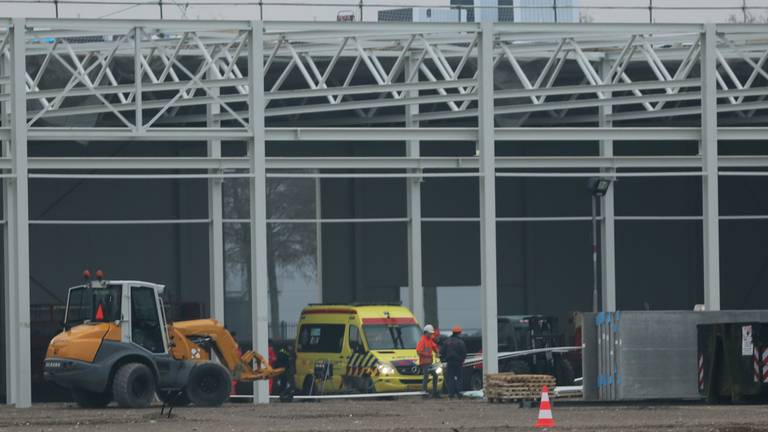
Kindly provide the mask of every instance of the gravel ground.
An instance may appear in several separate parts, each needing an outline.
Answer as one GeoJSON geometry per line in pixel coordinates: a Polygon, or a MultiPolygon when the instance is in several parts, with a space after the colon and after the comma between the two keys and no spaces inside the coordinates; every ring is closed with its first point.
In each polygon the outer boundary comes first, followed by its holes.
{"type": "MultiPolygon", "coordinates": [[[[375,400],[274,403],[267,406],[253,406],[249,404],[228,404],[219,408],[175,408],[172,418],[160,417],[160,406],[142,410],[127,410],[115,408],[96,410],[80,409],[70,404],[54,404],[36,405],[28,411],[0,406],[0,431],[128,431],[157,432],[313,431],[367,431],[428,432],[501,431],[532,431],[538,410],[510,404],[494,404],[473,400],[456,401],[442,400],[436,401],[407,398],[390,401],[375,400]]],[[[701,404],[679,405],[599,405],[575,403],[559,406],[554,401],[553,408],[557,429],[565,431],[649,431],[768,432],[768,407],[764,405],[710,406],[701,404]]]]}

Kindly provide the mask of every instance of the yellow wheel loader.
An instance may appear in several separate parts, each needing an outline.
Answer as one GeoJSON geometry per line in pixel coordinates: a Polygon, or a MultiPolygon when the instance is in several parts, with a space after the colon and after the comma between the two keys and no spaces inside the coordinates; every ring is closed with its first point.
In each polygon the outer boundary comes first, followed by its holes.
{"type": "Polygon", "coordinates": [[[162,298],[164,286],[148,282],[124,280],[106,281],[101,272],[96,272],[97,280],[90,280],[90,272],[85,272],[86,283],[69,289],[63,331],[52,339],[48,348],[44,365],[45,378],[71,390],[74,399],[81,407],[104,407],[114,400],[120,407],[137,408],[150,406],[156,396],[164,402],[172,397],[175,405],[219,406],[228,399],[232,380],[249,381],[268,379],[280,375],[284,369],[272,369],[262,356],[250,351],[241,355],[238,344],[229,332],[217,320],[209,319],[167,323],[162,298]]]}

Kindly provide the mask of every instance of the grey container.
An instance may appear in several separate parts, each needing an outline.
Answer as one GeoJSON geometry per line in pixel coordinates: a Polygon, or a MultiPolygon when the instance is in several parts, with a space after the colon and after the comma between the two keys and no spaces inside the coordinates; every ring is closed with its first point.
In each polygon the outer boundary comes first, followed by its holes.
{"type": "Polygon", "coordinates": [[[699,399],[698,384],[697,343],[697,324],[764,321],[768,318],[768,311],[719,311],[705,312],[683,311],[625,311],[609,313],[585,314],[583,335],[584,341],[584,394],[586,400],[605,400],[699,399]]]}

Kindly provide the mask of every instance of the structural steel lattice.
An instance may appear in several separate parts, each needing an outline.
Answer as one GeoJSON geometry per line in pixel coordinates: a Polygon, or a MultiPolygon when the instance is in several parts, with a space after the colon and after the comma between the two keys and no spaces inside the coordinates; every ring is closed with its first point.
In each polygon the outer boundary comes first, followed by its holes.
{"type": "MultiPolygon", "coordinates": [[[[5,227],[5,301],[8,403],[30,407],[29,224],[201,223],[209,225],[211,240],[211,312],[223,320],[223,223],[220,183],[229,178],[247,178],[251,188],[250,220],[251,230],[253,345],[257,351],[267,351],[267,279],[266,232],[267,221],[265,183],[267,177],[408,178],[409,295],[417,317],[424,318],[421,263],[421,211],[419,177],[479,177],[481,233],[482,321],[486,371],[495,372],[496,338],[496,223],[524,220],[581,220],[585,218],[496,218],[496,177],[693,176],[702,178],[703,213],[682,218],[703,220],[705,301],[708,309],[719,309],[719,245],[718,176],[767,175],[768,158],[760,156],[718,156],[718,142],[764,140],[766,135],[768,35],[763,26],[742,25],[534,24],[432,24],[209,21],[160,21],[0,19],[0,131],[5,227]],[[37,178],[148,179],[208,179],[209,218],[171,221],[30,221],[28,209],[29,180],[37,178]],[[37,141],[207,141],[208,154],[203,157],[28,157],[28,145],[37,141]],[[400,157],[266,157],[265,144],[298,141],[406,141],[406,152],[400,157]],[[599,142],[599,153],[593,156],[495,157],[496,145],[525,141],[599,142]],[[614,156],[613,141],[699,141],[699,152],[693,155],[614,156]],[[421,141],[476,141],[475,157],[421,157],[421,141]],[[248,154],[242,157],[222,157],[222,147],[231,142],[248,142],[248,154]]],[[[603,310],[615,310],[614,201],[612,188],[602,203],[603,310]]],[[[266,383],[257,386],[256,402],[267,402],[266,383]]],[[[390,219],[349,219],[360,223],[390,219]]]]}

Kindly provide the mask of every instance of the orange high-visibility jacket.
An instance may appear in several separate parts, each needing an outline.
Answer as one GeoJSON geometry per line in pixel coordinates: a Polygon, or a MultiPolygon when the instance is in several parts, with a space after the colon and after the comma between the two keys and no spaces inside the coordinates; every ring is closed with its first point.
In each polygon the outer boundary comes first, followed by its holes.
{"type": "Polygon", "coordinates": [[[438,346],[434,341],[432,337],[423,334],[417,345],[416,349],[419,356],[419,365],[423,366],[427,365],[431,365],[433,362],[433,352],[436,353],[438,352],[438,346]]]}

